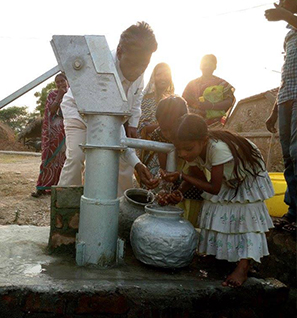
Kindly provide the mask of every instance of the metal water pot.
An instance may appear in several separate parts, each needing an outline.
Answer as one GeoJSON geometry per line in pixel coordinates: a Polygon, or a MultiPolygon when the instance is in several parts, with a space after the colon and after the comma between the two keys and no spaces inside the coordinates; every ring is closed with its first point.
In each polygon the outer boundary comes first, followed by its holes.
{"type": "Polygon", "coordinates": [[[198,242],[198,235],[192,224],[187,220],[182,217],[183,210],[173,206],[166,206],[162,207],[156,204],[145,205],[145,213],[137,218],[132,225],[130,236],[130,240],[133,251],[137,259],[146,264],[166,268],[180,268],[189,265],[193,258],[198,242]]]}
{"type": "Polygon", "coordinates": [[[130,233],[131,227],[136,218],[145,213],[144,207],[148,204],[153,202],[154,198],[153,193],[145,189],[137,188],[126,189],[123,196],[120,198],[119,213],[119,225],[118,236],[122,239],[124,239],[127,244],[130,240],[130,233]]]}

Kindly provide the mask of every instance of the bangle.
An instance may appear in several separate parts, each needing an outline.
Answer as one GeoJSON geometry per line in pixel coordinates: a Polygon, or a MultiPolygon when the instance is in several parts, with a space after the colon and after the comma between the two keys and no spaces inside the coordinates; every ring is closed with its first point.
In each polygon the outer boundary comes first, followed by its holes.
{"type": "Polygon", "coordinates": [[[182,172],[180,172],[179,177],[179,181],[183,181],[183,176],[182,172]]]}

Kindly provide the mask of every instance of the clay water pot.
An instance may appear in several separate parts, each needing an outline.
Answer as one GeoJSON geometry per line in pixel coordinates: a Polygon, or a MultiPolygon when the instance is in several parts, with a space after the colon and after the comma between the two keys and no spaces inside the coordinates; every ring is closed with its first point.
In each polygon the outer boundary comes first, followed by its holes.
{"type": "Polygon", "coordinates": [[[198,235],[192,224],[187,220],[182,217],[183,210],[173,206],[160,206],[155,204],[145,206],[145,213],[137,218],[134,222],[131,229],[130,240],[133,251],[138,260],[146,264],[158,267],[167,268],[179,268],[187,266],[191,263],[198,243],[198,235]]]}
{"type": "Polygon", "coordinates": [[[126,189],[123,196],[120,198],[119,215],[119,225],[118,236],[126,241],[128,244],[130,240],[130,233],[131,227],[136,218],[145,213],[144,206],[154,201],[154,194],[145,189],[137,188],[126,189]]]}

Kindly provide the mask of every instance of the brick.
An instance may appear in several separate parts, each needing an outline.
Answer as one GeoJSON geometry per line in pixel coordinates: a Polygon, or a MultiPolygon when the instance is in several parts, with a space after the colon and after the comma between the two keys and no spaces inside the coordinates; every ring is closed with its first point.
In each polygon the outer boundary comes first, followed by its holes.
{"type": "Polygon", "coordinates": [[[79,208],[80,206],[80,200],[81,196],[83,193],[83,187],[71,186],[69,187],[56,187],[55,190],[54,196],[55,206],[58,208],[79,208]]]}
{"type": "Polygon", "coordinates": [[[57,214],[55,218],[55,227],[59,229],[63,228],[63,217],[59,214],[57,214]]]}
{"type": "Polygon", "coordinates": [[[23,308],[24,311],[32,313],[47,313],[62,314],[65,310],[65,303],[63,299],[61,298],[59,299],[53,296],[50,296],[46,294],[40,294],[30,293],[27,297],[25,301],[25,304],[23,308]]]}
{"type": "Polygon", "coordinates": [[[85,295],[80,297],[76,311],[77,314],[93,314],[97,313],[102,314],[124,314],[128,312],[130,308],[127,301],[125,297],[121,295],[113,295],[105,296],[93,295],[91,296],[85,295]]]}
{"type": "Polygon", "coordinates": [[[28,295],[25,302],[24,310],[28,312],[40,312],[41,310],[40,305],[41,307],[40,296],[38,294],[34,294],[32,293],[28,295]]]}
{"type": "Polygon", "coordinates": [[[51,248],[56,248],[62,245],[67,245],[75,243],[76,239],[75,235],[72,236],[59,233],[54,233],[53,235],[52,233],[50,240],[51,244],[51,248]]]}
{"type": "Polygon", "coordinates": [[[78,229],[79,223],[79,213],[76,213],[75,215],[70,218],[68,226],[70,227],[68,228],[77,229],[78,229]]]}
{"type": "Polygon", "coordinates": [[[10,307],[16,306],[18,302],[17,297],[13,295],[3,295],[1,298],[1,302],[4,306],[4,304],[10,307]]]}

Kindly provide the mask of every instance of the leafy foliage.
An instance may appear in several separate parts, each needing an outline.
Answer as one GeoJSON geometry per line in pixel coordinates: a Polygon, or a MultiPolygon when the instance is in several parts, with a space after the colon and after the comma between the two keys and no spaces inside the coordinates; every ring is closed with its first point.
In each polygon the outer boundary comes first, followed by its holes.
{"type": "Polygon", "coordinates": [[[25,106],[21,107],[15,106],[9,107],[0,111],[0,121],[4,123],[10,127],[14,130],[17,135],[29,124],[34,120],[40,116],[43,118],[46,102],[47,97],[50,91],[56,88],[55,82],[53,81],[45,86],[40,92],[37,92],[33,95],[39,99],[36,102],[37,106],[32,113],[28,112],[28,107],[25,106]]]}
{"type": "Polygon", "coordinates": [[[0,121],[1,121],[10,127],[16,132],[14,133],[18,133],[21,131],[25,128],[27,124],[36,118],[39,117],[39,114],[35,112],[33,113],[28,113],[27,108],[26,106],[23,107],[13,106],[6,109],[1,110],[0,113],[0,121]]]}
{"type": "Polygon", "coordinates": [[[46,87],[42,88],[41,92],[37,92],[33,95],[39,99],[36,102],[37,105],[36,110],[39,111],[41,116],[43,117],[45,109],[46,101],[48,95],[50,91],[56,88],[56,85],[54,81],[46,85],[46,87]]]}

